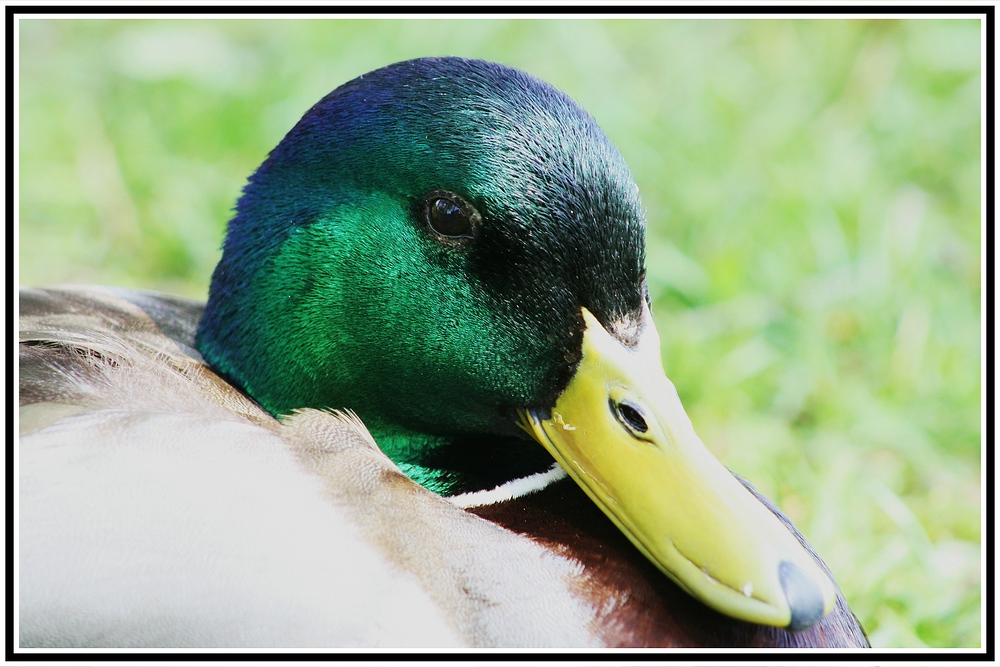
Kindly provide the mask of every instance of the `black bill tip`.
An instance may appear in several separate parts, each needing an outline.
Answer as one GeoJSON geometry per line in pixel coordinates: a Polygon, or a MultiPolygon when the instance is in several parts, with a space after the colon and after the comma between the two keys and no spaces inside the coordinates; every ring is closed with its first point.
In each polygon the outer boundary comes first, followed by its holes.
{"type": "Polygon", "coordinates": [[[814,582],[796,565],[788,561],[782,561],[779,565],[779,575],[782,586],[791,611],[791,619],[786,629],[792,631],[799,631],[809,628],[822,618],[824,614],[824,603],[822,593],[818,585],[814,582]]]}

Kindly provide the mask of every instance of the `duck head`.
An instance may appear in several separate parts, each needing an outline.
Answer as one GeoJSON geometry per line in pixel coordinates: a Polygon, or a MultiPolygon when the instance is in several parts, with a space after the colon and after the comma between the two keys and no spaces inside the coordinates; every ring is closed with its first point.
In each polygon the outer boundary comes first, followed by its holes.
{"type": "Polygon", "coordinates": [[[638,190],[623,159],[592,118],[568,97],[538,79],[502,65],[455,58],[428,58],[399,63],[359,77],[330,93],[305,114],[250,178],[231,221],[196,342],[207,362],[278,418],[301,408],[351,409],[361,417],[383,450],[413,479],[444,495],[484,488],[547,469],[554,459],[652,562],[693,596],[731,617],[793,629],[808,627],[834,606],[834,585],[790,533],[701,443],[663,371],[645,278],[645,223],[638,190]]]}

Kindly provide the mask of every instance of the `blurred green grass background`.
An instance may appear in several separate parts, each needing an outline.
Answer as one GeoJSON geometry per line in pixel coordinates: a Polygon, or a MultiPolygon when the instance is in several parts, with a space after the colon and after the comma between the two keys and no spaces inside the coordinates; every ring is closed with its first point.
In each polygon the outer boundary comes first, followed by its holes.
{"type": "Polygon", "coordinates": [[[595,116],[631,164],[648,210],[650,287],[666,365],[702,438],[723,461],[780,504],[825,558],[876,647],[979,647],[981,639],[981,413],[980,28],[976,20],[39,20],[19,23],[19,279],[22,284],[96,283],[149,288],[204,298],[232,206],[245,179],[308,107],[342,82],[390,62],[425,55],[459,55],[496,60],[526,69],[569,93],[595,116]]]}

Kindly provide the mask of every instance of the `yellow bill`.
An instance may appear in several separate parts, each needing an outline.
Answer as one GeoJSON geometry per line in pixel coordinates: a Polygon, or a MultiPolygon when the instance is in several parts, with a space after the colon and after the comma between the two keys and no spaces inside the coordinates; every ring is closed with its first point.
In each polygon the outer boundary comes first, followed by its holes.
{"type": "Polygon", "coordinates": [[[709,452],[694,431],[671,382],[666,377],[662,367],[658,334],[646,310],[638,344],[630,348],[608,333],[589,311],[582,309],[586,326],[579,368],[547,418],[527,411],[525,427],[651,561],[685,590],[714,609],[738,619],[797,630],[809,627],[832,609],[835,601],[835,586],[786,527],[709,452]]]}

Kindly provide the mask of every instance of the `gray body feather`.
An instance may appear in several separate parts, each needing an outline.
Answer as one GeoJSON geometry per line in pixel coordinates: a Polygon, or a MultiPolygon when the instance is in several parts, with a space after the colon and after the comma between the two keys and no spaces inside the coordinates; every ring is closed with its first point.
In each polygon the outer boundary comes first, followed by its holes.
{"type": "Polygon", "coordinates": [[[596,612],[571,591],[580,587],[581,567],[530,540],[466,512],[408,479],[379,451],[362,424],[350,415],[305,410],[280,423],[205,366],[191,342],[202,304],[173,297],[124,290],[75,288],[55,290],[24,289],[20,293],[19,628],[21,647],[299,647],[586,646],[594,641],[588,627],[596,612]]]}

